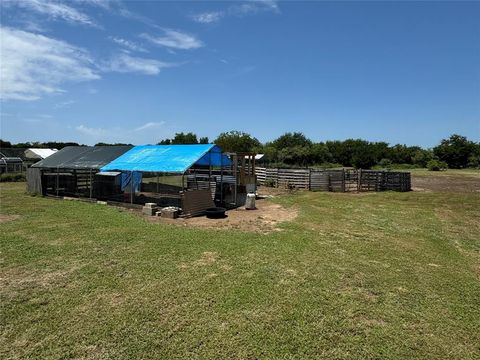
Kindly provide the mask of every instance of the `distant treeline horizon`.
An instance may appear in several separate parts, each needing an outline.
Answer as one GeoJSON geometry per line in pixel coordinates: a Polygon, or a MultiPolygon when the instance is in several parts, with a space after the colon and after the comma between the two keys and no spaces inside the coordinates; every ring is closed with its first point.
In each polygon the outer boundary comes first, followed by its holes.
{"type": "MultiPolygon", "coordinates": [[[[212,141],[226,152],[251,152],[265,154],[261,162],[268,166],[306,167],[310,166],[333,167],[337,166],[361,168],[367,169],[372,167],[389,168],[430,167],[433,163],[440,168],[480,168],[480,142],[475,142],[464,136],[453,134],[448,138],[440,140],[439,145],[429,148],[399,144],[391,145],[386,142],[373,142],[361,139],[336,140],[320,142],[314,142],[300,132],[288,132],[273,140],[262,144],[258,139],[247,133],[238,131],[223,132],[212,141]]],[[[75,142],[35,142],[13,143],[0,139],[0,148],[52,148],[61,149],[67,146],[82,146],[75,142]]],[[[174,137],[161,140],[157,144],[161,145],[176,144],[209,144],[209,137],[198,137],[194,132],[185,133],[176,133],[174,137]]],[[[108,143],[101,142],[94,145],[96,146],[133,145],[122,143],[108,143]]]]}

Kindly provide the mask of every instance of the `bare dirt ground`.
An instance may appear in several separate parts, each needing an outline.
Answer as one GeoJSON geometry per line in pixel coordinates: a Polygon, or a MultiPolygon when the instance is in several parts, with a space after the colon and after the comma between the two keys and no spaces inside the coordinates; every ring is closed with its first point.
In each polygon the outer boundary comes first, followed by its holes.
{"type": "MultiPolygon", "coordinates": [[[[186,219],[182,218],[176,219],[165,219],[158,217],[145,217],[149,221],[159,223],[165,223],[174,224],[180,226],[210,229],[237,230],[266,233],[281,230],[278,226],[281,223],[294,220],[298,214],[298,209],[292,208],[287,209],[273,202],[269,199],[291,193],[291,191],[285,189],[265,187],[260,187],[258,192],[260,199],[256,200],[257,210],[247,210],[243,207],[227,211],[227,217],[220,219],[209,219],[204,216],[186,219]]],[[[480,193],[480,177],[474,176],[467,176],[439,174],[431,174],[421,176],[412,174],[412,190],[423,192],[446,192],[467,193],[476,192],[480,193]]],[[[373,193],[358,193],[356,195],[370,195],[373,193]]],[[[349,193],[350,196],[354,196],[354,193],[349,193]]]]}
{"type": "Polygon", "coordinates": [[[204,216],[185,219],[181,218],[173,220],[171,219],[163,219],[159,217],[147,217],[148,220],[154,222],[169,223],[181,226],[214,229],[220,229],[237,230],[266,233],[279,230],[277,225],[283,222],[290,221],[296,218],[298,210],[293,208],[287,209],[266,199],[257,199],[256,204],[257,210],[247,210],[243,207],[226,211],[226,217],[222,219],[209,219],[204,216]]]}
{"type": "Polygon", "coordinates": [[[458,192],[463,193],[480,192],[480,177],[471,176],[442,175],[416,176],[412,173],[412,190],[415,191],[442,192],[458,192]]]}

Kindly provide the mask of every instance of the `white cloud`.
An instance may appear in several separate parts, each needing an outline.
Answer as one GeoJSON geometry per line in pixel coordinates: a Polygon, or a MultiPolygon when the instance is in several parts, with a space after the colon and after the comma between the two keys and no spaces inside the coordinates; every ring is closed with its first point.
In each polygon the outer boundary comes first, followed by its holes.
{"type": "Polygon", "coordinates": [[[175,30],[169,29],[163,29],[165,35],[161,36],[152,36],[148,34],[142,34],[139,36],[157,45],[163,46],[169,48],[184,50],[195,49],[205,46],[202,42],[193,35],[175,30]]]}
{"type": "Polygon", "coordinates": [[[212,11],[195,14],[190,16],[193,21],[206,24],[220,21],[222,17],[231,16],[242,17],[244,16],[257,14],[263,12],[272,12],[278,14],[280,13],[280,9],[277,0],[250,0],[242,3],[232,5],[228,6],[225,11],[212,11]]]}
{"type": "Polygon", "coordinates": [[[21,0],[17,1],[13,1],[9,4],[15,5],[29,11],[32,11],[55,20],[62,20],[74,24],[79,24],[98,27],[98,25],[86,14],[70,6],[63,3],[46,0],[21,0]]]}
{"type": "Polygon", "coordinates": [[[141,58],[139,57],[133,57],[127,54],[123,53],[113,57],[110,61],[104,63],[101,70],[107,71],[118,72],[122,73],[133,72],[140,73],[148,75],[157,75],[163,68],[175,66],[176,64],[158,61],[159,60],[141,58]]]}
{"type": "Polygon", "coordinates": [[[59,109],[63,108],[68,107],[76,102],[73,100],[68,100],[66,101],[60,102],[54,105],[53,108],[55,109],[59,109]]]}
{"type": "Polygon", "coordinates": [[[118,44],[128,49],[133,51],[144,52],[149,52],[145,48],[138,44],[129,40],[124,39],[119,37],[109,37],[109,39],[118,44]]]}
{"type": "Polygon", "coordinates": [[[256,14],[256,13],[268,11],[276,13],[280,13],[280,10],[278,6],[278,2],[275,0],[252,0],[245,3],[237,5],[233,5],[229,7],[228,11],[231,15],[242,16],[252,14],[256,14]]]}
{"type": "Polygon", "coordinates": [[[93,128],[82,125],[80,125],[75,127],[75,130],[80,133],[86,135],[90,137],[98,137],[103,136],[107,134],[107,132],[105,129],[101,128],[93,128]]]}
{"type": "Polygon", "coordinates": [[[112,2],[109,0],[81,0],[78,2],[94,6],[97,6],[106,10],[110,10],[112,2]]]}
{"type": "Polygon", "coordinates": [[[280,13],[280,9],[278,5],[278,0],[252,0],[266,9],[276,13],[280,13]]]}
{"type": "Polygon", "coordinates": [[[0,98],[18,100],[35,100],[46,94],[65,92],[59,87],[64,82],[75,82],[99,79],[100,77],[95,70],[93,61],[86,50],[69,44],[63,41],[57,40],[41,35],[5,27],[0,27],[0,98]]]}
{"type": "Polygon", "coordinates": [[[97,142],[118,143],[135,143],[139,144],[144,143],[154,143],[165,137],[172,137],[172,131],[164,120],[159,122],[148,122],[136,128],[121,127],[117,126],[113,127],[90,127],[89,125],[81,124],[73,127],[69,126],[67,127],[73,129],[79,134],[80,138],[76,140],[82,143],[93,144],[97,142]]]}
{"type": "MultiPolygon", "coordinates": [[[[149,75],[157,75],[162,69],[179,65],[174,63],[164,62],[158,60],[131,56],[128,52],[118,54],[110,59],[105,61],[93,59],[88,51],[65,42],[42,35],[6,27],[0,27],[0,99],[9,100],[22,100],[27,101],[36,100],[45,95],[66,92],[62,89],[62,85],[71,82],[87,81],[100,79],[100,72],[139,73],[149,75]]],[[[65,107],[71,104],[72,100],[57,104],[55,108],[65,107]]]]}
{"type": "Polygon", "coordinates": [[[148,122],[141,126],[136,128],[135,131],[141,131],[149,129],[156,128],[160,127],[165,124],[165,121],[160,121],[162,122],[148,122]]]}
{"type": "Polygon", "coordinates": [[[206,12],[192,15],[191,18],[196,22],[205,24],[218,22],[224,15],[224,13],[220,11],[215,11],[211,12],[206,12]]]}

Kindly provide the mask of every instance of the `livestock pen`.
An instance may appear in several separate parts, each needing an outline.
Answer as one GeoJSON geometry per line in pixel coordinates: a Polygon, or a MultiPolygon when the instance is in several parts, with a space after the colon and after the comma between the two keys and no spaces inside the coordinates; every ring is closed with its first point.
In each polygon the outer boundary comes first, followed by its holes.
{"type": "Polygon", "coordinates": [[[385,171],[356,169],[342,169],[338,170],[328,169],[320,169],[306,168],[302,169],[270,168],[256,167],[257,183],[261,185],[268,185],[276,187],[281,187],[302,189],[316,191],[350,192],[375,191],[400,191],[402,192],[411,190],[411,178],[410,173],[406,172],[385,171]]]}
{"type": "Polygon", "coordinates": [[[29,192],[49,196],[78,198],[128,204],[132,206],[144,205],[148,203],[155,203],[162,207],[173,206],[182,208],[185,213],[196,214],[194,207],[201,203],[215,204],[229,208],[244,205],[247,191],[255,186],[255,167],[251,158],[254,154],[223,153],[221,149],[214,144],[193,144],[191,145],[161,145],[123,146],[67,147],[32,166],[27,172],[27,188],[29,192]],[[192,209],[184,208],[189,204],[193,204],[192,209]]]}

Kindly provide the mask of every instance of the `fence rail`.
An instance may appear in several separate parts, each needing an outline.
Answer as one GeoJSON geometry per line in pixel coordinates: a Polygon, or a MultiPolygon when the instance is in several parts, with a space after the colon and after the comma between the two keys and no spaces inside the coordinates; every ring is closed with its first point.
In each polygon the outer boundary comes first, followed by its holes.
{"type": "Polygon", "coordinates": [[[278,187],[283,187],[303,189],[315,191],[353,192],[362,191],[385,191],[389,190],[398,191],[407,191],[411,190],[411,178],[410,173],[404,172],[379,171],[373,170],[364,170],[360,169],[356,170],[333,170],[327,169],[323,170],[313,169],[285,169],[256,167],[257,181],[260,185],[268,185],[278,187]]]}

